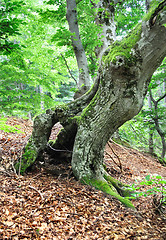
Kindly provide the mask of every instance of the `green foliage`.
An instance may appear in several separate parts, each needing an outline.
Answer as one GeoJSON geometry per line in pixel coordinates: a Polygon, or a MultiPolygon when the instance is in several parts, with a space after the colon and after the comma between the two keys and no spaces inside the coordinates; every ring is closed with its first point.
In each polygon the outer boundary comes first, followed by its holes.
{"type": "Polygon", "coordinates": [[[137,182],[130,187],[129,189],[136,192],[130,195],[134,195],[131,197],[127,197],[130,199],[135,199],[142,196],[147,197],[152,195],[153,197],[153,203],[156,204],[157,209],[160,211],[161,211],[162,207],[165,207],[166,205],[166,180],[162,177],[160,175],[154,176],[147,175],[144,180],[139,183],[137,182]],[[145,186],[148,186],[151,187],[146,190],[143,190],[141,189],[145,186]],[[137,191],[140,190],[139,192],[137,191]]]}
{"type": "MultiPolygon", "coordinates": [[[[95,23],[95,18],[96,14],[95,9],[90,1],[78,1],[77,6],[77,15],[80,33],[82,43],[86,53],[88,61],[90,73],[93,77],[95,75],[97,68],[97,61],[96,56],[94,52],[96,46],[101,46],[102,41],[98,38],[98,34],[101,32],[101,28],[98,27],[95,23]]],[[[58,1],[54,0],[52,1],[48,1],[46,9],[43,9],[40,13],[43,21],[47,23],[56,21],[57,26],[56,31],[52,36],[51,40],[56,46],[60,47],[64,46],[66,47],[64,56],[67,58],[70,57],[75,57],[74,53],[71,40],[71,34],[68,29],[68,26],[66,20],[66,1],[58,1]],[[54,9],[52,5],[56,6],[54,9]]]]}
{"type": "Polygon", "coordinates": [[[15,36],[20,34],[19,30],[20,24],[23,24],[24,22],[20,14],[19,13],[22,9],[25,4],[23,1],[17,0],[13,1],[15,0],[8,1],[10,0],[3,0],[1,1],[0,10],[0,54],[10,54],[13,50],[20,49],[20,44],[15,41],[11,39],[11,36],[15,36]]]}
{"type": "Polygon", "coordinates": [[[0,130],[1,130],[5,132],[13,132],[11,133],[17,132],[19,134],[20,133],[24,133],[18,129],[21,128],[19,125],[11,126],[6,124],[7,120],[7,118],[1,117],[0,120],[0,130]]]}
{"type": "MultiPolygon", "coordinates": [[[[62,85],[67,85],[72,82],[74,82],[69,75],[63,59],[61,58],[60,53],[66,52],[64,48],[59,51],[59,47],[53,46],[51,41],[52,35],[56,28],[55,22],[51,25],[47,23],[43,24],[42,19],[39,13],[46,6],[39,1],[32,1],[30,0],[26,1],[26,5],[19,1],[14,1],[4,0],[1,9],[3,13],[2,19],[0,15],[0,21],[4,19],[11,19],[15,21],[15,25],[8,23],[9,28],[13,29],[13,33],[9,29],[2,26],[0,30],[2,38],[5,36],[10,37],[7,41],[19,47],[9,49],[2,45],[3,39],[0,38],[0,42],[2,47],[2,51],[0,57],[0,102],[1,100],[0,111],[1,114],[27,116],[29,112],[32,117],[47,108],[54,106],[56,101],[63,101],[58,99],[59,95],[67,101],[67,99],[72,99],[73,94],[70,89],[63,94],[60,89],[62,85]],[[5,10],[9,8],[9,12],[5,10]],[[21,23],[26,22],[26,25],[21,23]]],[[[76,67],[75,60],[70,59],[69,67],[75,70],[76,67]]]]}
{"type": "Polygon", "coordinates": [[[117,29],[116,29],[118,37],[119,36],[124,36],[130,30],[141,20],[145,13],[145,6],[143,2],[142,1],[130,0],[126,0],[128,1],[124,1],[122,5],[121,1],[120,3],[116,5],[115,18],[115,20],[117,24],[117,29]]]}

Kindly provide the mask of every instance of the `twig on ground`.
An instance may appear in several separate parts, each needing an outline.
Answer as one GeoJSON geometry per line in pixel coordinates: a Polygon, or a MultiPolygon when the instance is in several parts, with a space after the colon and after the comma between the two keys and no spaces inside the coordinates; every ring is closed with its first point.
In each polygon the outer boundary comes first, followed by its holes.
{"type": "Polygon", "coordinates": [[[13,174],[12,174],[5,170],[0,170],[0,172],[4,173],[9,176],[12,177],[13,177],[13,174]]]}
{"type": "Polygon", "coordinates": [[[34,187],[30,185],[28,185],[28,187],[36,191],[36,192],[40,195],[42,202],[44,199],[41,192],[37,189],[34,187]]]}
{"type": "MultiPolygon", "coordinates": [[[[115,164],[116,165],[119,167],[117,163],[109,153],[105,150],[105,152],[110,158],[107,159],[107,158],[104,160],[112,160],[115,164]]],[[[110,164],[106,162],[106,165],[111,166],[110,164]]]]}
{"type": "Polygon", "coordinates": [[[29,184],[30,186],[31,181],[41,175],[42,173],[41,172],[39,173],[30,179],[29,184]]]}
{"type": "Polygon", "coordinates": [[[14,165],[13,161],[11,161],[11,165],[15,175],[17,176],[17,173],[15,168],[14,165]]]}

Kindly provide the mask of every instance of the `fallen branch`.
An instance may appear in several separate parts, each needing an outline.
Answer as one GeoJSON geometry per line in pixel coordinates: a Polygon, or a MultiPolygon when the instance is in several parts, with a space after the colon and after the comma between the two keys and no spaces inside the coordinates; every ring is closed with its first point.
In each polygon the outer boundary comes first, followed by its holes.
{"type": "Polygon", "coordinates": [[[41,171],[40,173],[36,175],[30,179],[29,184],[30,186],[31,181],[41,175],[42,175],[41,171]]]}
{"type": "Polygon", "coordinates": [[[15,176],[13,174],[8,172],[9,171],[4,170],[0,170],[0,172],[9,176],[11,177],[15,176]]]}
{"type": "MultiPolygon", "coordinates": [[[[117,165],[119,167],[117,163],[109,153],[105,150],[105,152],[110,158],[104,160],[112,160],[116,166],[117,165]]],[[[112,166],[110,164],[106,163],[108,166],[112,166]]]]}
{"type": "Polygon", "coordinates": [[[78,84],[76,79],[73,75],[71,71],[65,58],[62,54],[60,54],[65,62],[65,64],[71,77],[75,82],[78,88],[78,84]]]}
{"type": "Polygon", "coordinates": [[[122,165],[121,161],[119,157],[115,152],[114,150],[109,143],[110,142],[107,143],[109,147],[113,153],[117,158],[119,162],[119,165],[115,162],[111,156],[110,153],[109,155],[107,151],[107,153],[112,159],[114,162],[115,163],[116,163],[116,164],[120,169],[122,173],[122,165]]]}

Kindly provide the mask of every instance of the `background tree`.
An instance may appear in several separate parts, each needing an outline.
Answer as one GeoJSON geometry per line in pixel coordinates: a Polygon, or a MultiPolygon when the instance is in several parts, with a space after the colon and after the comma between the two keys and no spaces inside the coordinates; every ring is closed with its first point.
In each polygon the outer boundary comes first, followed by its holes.
{"type": "Polygon", "coordinates": [[[148,93],[144,101],[144,105],[142,111],[137,116],[127,123],[123,125],[120,129],[119,133],[121,138],[128,141],[132,147],[134,146],[149,152],[149,153],[154,154],[160,155],[162,159],[158,159],[164,163],[165,161],[164,156],[165,156],[164,152],[165,144],[164,145],[165,139],[165,117],[166,119],[165,112],[165,77],[166,79],[165,70],[165,58],[160,67],[154,73],[150,83],[148,93]],[[158,124],[155,124],[156,120],[158,122],[158,124]],[[159,127],[159,133],[157,130],[159,127]]]}

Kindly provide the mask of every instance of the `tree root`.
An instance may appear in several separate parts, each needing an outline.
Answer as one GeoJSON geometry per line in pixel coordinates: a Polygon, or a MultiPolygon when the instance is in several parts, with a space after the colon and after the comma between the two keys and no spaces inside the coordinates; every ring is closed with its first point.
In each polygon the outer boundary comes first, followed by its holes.
{"type": "Polygon", "coordinates": [[[114,187],[120,195],[124,197],[128,197],[132,196],[132,192],[133,194],[134,192],[128,189],[129,187],[128,185],[124,184],[121,182],[115,179],[106,173],[104,176],[104,179],[110,184],[114,186],[114,187]]]}
{"type": "Polygon", "coordinates": [[[86,184],[94,187],[99,190],[103,191],[103,192],[108,194],[112,196],[113,197],[117,198],[122,204],[131,209],[136,210],[134,206],[131,202],[131,201],[126,198],[122,197],[125,195],[127,196],[127,193],[129,196],[129,191],[127,190],[125,190],[125,186],[120,182],[117,180],[113,178],[107,174],[108,175],[104,175],[104,178],[101,180],[102,179],[92,178],[85,177],[81,179],[81,182],[84,184],[86,184]],[[123,193],[123,196],[119,195],[122,193],[123,193]]]}

